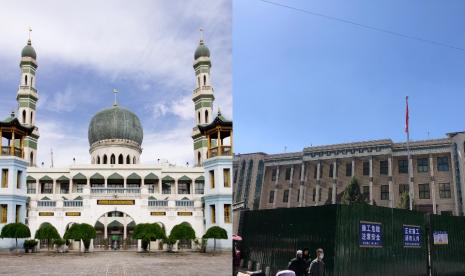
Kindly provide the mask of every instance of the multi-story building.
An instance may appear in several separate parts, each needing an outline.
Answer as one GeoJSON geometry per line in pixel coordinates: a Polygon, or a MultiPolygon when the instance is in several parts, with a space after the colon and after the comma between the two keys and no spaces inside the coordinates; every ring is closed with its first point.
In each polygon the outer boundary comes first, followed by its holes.
{"type": "Polygon", "coordinates": [[[308,147],[299,152],[267,155],[263,153],[236,155],[234,163],[235,188],[233,195],[235,211],[245,209],[261,209],[312,206],[339,203],[345,187],[349,184],[352,177],[357,179],[362,192],[369,203],[392,208],[398,206],[402,192],[408,191],[413,199],[415,209],[436,214],[463,215],[465,208],[462,200],[464,190],[465,164],[464,153],[465,132],[448,133],[447,138],[410,142],[410,159],[408,159],[407,143],[394,143],[391,139],[308,147]]]}
{"type": "MultiPolygon", "coordinates": [[[[37,167],[35,162],[39,135],[34,122],[38,97],[35,74],[37,66],[37,56],[30,39],[22,52],[20,89],[18,93],[18,112],[0,123],[1,150],[0,155],[0,167],[2,174],[0,194],[1,219],[0,226],[15,221],[27,223],[33,236],[43,223],[51,223],[62,236],[73,223],[88,223],[96,228],[97,236],[92,245],[98,247],[110,244],[115,248],[119,248],[124,240],[128,246],[136,246],[138,242],[131,239],[134,227],[137,223],[159,223],[168,234],[175,225],[186,222],[192,226],[198,238],[202,237],[210,225],[219,225],[228,230],[230,239],[221,244],[221,248],[231,248],[231,175],[223,173],[232,169],[232,140],[226,145],[224,139],[232,135],[232,123],[219,114],[215,119],[211,114],[213,107],[213,90],[210,80],[210,52],[202,39],[195,52],[194,63],[197,85],[193,92],[196,122],[193,136],[195,167],[166,164],[140,164],[140,156],[142,152],[143,128],[137,115],[131,111],[122,107],[115,101],[113,105],[98,112],[91,119],[88,130],[90,164],[75,164],[69,167],[57,168],[37,167]],[[216,133],[217,128],[225,128],[213,145],[209,139],[214,137],[209,128],[216,133]],[[218,185],[205,187],[205,180],[218,185]],[[217,221],[211,221],[211,217],[216,217],[217,221]],[[216,176],[212,179],[212,170],[216,176]]],[[[174,247],[192,247],[192,242],[181,242],[174,247]]],[[[155,248],[163,247],[158,243],[155,248]]]]}

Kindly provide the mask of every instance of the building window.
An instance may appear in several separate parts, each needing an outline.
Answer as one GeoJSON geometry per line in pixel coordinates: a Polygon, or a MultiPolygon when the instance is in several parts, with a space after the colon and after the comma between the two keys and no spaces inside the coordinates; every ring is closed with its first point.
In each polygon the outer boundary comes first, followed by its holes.
{"type": "Polygon", "coordinates": [[[407,192],[408,194],[409,190],[409,185],[407,184],[399,184],[399,195],[404,194],[402,193],[407,192]]]}
{"type": "Polygon", "coordinates": [[[209,172],[210,184],[210,188],[213,189],[215,188],[215,179],[214,170],[210,170],[209,172]]]}
{"type": "Polygon", "coordinates": [[[312,195],[312,201],[315,202],[316,196],[316,188],[314,188],[312,192],[313,192],[312,195]]]}
{"type": "Polygon", "coordinates": [[[101,160],[100,162],[100,156],[97,156],[97,164],[100,164],[101,160]]]}
{"type": "Polygon", "coordinates": [[[285,180],[287,180],[287,181],[291,179],[291,168],[289,167],[290,168],[286,168],[285,175],[285,180]]]}
{"type": "Polygon", "coordinates": [[[41,183],[42,189],[41,193],[44,194],[52,194],[53,190],[53,183],[49,182],[45,182],[47,183],[41,183]]]}
{"type": "Polygon", "coordinates": [[[334,164],[330,164],[329,171],[328,176],[329,174],[330,179],[331,178],[334,176],[333,173],[334,168],[334,164]]]}
{"type": "Polygon", "coordinates": [[[300,189],[298,189],[297,192],[297,202],[300,202],[300,189]]]}
{"type": "Polygon", "coordinates": [[[209,121],[209,116],[208,118],[209,114],[208,116],[208,110],[205,110],[205,123],[207,124],[209,121]]]}
{"type": "Polygon", "coordinates": [[[36,183],[32,182],[33,183],[27,183],[27,194],[35,194],[36,192],[36,183]]]}
{"type": "Polygon", "coordinates": [[[368,161],[364,161],[363,164],[363,175],[365,176],[369,175],[369,163],[368,161]]]}
{"type": "Polygon", "coordinates": [[[23,171],[18,170],[17,173],[17,177],[16,181],[17,179],[16,183],[17,189],[21,189],[22,172],[23,171]]]}
{"type": "Polygon", "coordinates": [[[108,160],[106,153],[103,157],[103,164],[107,164],[108,162],[107,158],[108,160]]]}
{"type": "Polygon", "coordinates": [[[319,166],[315,166],[314,169],[314,177],[316,180],[317,176],[317,167],[319,166]]]}
{"type": "Polygon", "coordinates": [[[389,185],[381,185],[381,200],[389,200],[389,185]]]}
{"type": "Polygon", "coordinates": [[[110,164],[115,164],[116,162],[116,158],[114,154],[112,154],[110,158],[110,164]]]}
{"type": "Polygon", "coordinates": [[[288,190],[284,190],[283,195],[283,202],[287,203],[289,200],[289,190],[287,189],[288,190]]]}
{"type": "Polygon", "coordinates": [[[224,182],[224,187],[231,187],[230,180],[230,169],[228,168],[223,170],[224,182]]]}
{"type": "Polygon", "coordinates": [[[323,178],[323,169],[324,165],[322,164],[320,164],[320,173],[319,171],[320,175],[320,179],[323,178]]]}
{"type": "Polygon", "coordinates": [[[124,159],[122,154],[120,154],[118,158],[118,164],[123,164],[124,163],[124,159]]]}
{"type": "Polygon", "coordinates": [[[16,205],[15,220],[16,223],[20,223],[20,215],[21,205],[16,205]]]}
{"type": "Polygon", "coordinates": [[[448,183],[440,183],[439,186],[439,192],[440,198],[451,198],[451,191],[450,184],[448,183]]]}
{"type": "Polygon", "coordinates": [[[398,172],[401,173],[408,173],[408,160],[406,159],[400,159],[402,160],[398,160],[398,172]]]}
{"type": "Polygon", "coordinates": [[[333,189],[331,188],[328,189],[328,193],[327,200],[330,201],[330,199],[332,203],[332,193],[333,189]]]}
{"type": "Polygon", "coordinates": [[[238,169],[234,169],[233,179],[233,183],[237,183],[238,169]]]}
{"type": "Polygon", "coordinates": [[[387,160],[383,160],[381,161],[380,162],[380,174],[383,175],[388,175],[388,162],[387,160]]]}
{"type": "Polygon", "coordinates": [[[438,157],[437,160],[437,167],[438,171],[449,171],[449,166],[448,157],[446,156],[442,157],[438,157]]]}
{"type": "Polygon", "coordinates": [[[188,183],[178,183],[178,193],[181,194],[190,194],[190,188],[188,183]]]}
{"type": "Polygon", "coordinates": [[[427,183],[425,184],[419,184],[419,198],[422,199],[430,199],[430,193],[429,184],[427,183]]]}
{"type": "Polygon", "coordinates": [[[231,205],[229,204],[224,204],[224,222],[227,223],[231,223],[231,205]]]}
{"type": "Polygon", "coordinates": [[[171,194],[171,187],[170,183],[162,183],[162,194],[171,194]]]}
{"type": "Polygon", "coordinates": [[[130,161],[130,157],[131,156],[127,155],[126,160],[126,164],[130,164],[131,162],[130,161]]]}
{"type": "Polygon", "coordinates": [[[216,223],[216,210],[215,205],[210,205],[211,219],[211,223],[214,224],[216,223]]]}
{"type": "Polygon", "coordinates": [[[2,169],[2,180],[1,187],[4,188],[8,188],[8,169],[2,169]]]}
{"type": "Polygon", "coordinates": [[[351,163],[346,163],[346,176],[352,176],[352,163],[350,162],[351,163]]]}
{"type": "Polygon", "coordinates": [[[271,179],[272,181],[276,181],[277,177],[277,168],[272,168],[272,174],[271,179]]]}
{"type": "Polygon", "coordinates": [[[428,158],[418,158],[417,161],[417,171],[420,173],[428,172],[428,158]]]}
{"type": "Polygon", "coordinates": [[[195,185],[195,193],[198,194],[204,194],[204,183],[202,182],[196,182],[195,185]]]}
{"type": "Polygon", "coordinates": [[[0,221],[2,224],[7,223],[8,206],[7,204],[1,204],[0,207],[1,210],[0,215],[1,216],[0,221]]]}
{"type": "Polygon", "coordinates": [[[368,185],[364,185],[363,187],[362,185],[362,193],[363,197],[365,200],[369,199],[369,187],[368,185]]]}
{"type": "Polygon", "coordinates": [[[274,192],[275,194],[274,190],[272,191],[270,191],[269,198],[269,203],[273,203],[274,201],[274,192]]]}

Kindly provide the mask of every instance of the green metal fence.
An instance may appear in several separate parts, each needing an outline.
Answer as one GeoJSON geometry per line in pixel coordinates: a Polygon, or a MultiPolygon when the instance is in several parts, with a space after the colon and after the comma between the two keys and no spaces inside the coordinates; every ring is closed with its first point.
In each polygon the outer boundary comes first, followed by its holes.
{"type": "Polygon", "coordinates": [[[429,263],[432,267],[432,275],[465,275],[465,218],[459,217],[428,215],[419,212],[366,205],[327,205],[315,207],[291,208],[251,211],[246,211],[241,214],[239,234],[243,237],[242,250],[246,265],[249,261],[260,264],[261,268],[270,267],[270,275],[274,275],[278,270],[286,269],[289,260],[295,256],[296,250],[309,247],[313,258],[316,249],[320,247],[325,250],[325,262],[328,276],[363,275],[393,275],[397,276],[412,275],[429,275],[429,263]],[[361,244],[361,225],[366,222],[379,224],[381,228],[381,245],[369,247],[361,244]],[[412,239],[419,236],[419,241],[413,244],[406,241],[408,232],[413,226],[418,232],[412,239]],[[444,235],[448,237],[448,243],[435,244],[434,240],[444,235]],[[431,261],[427,258],[430,249],[431,261]]]}

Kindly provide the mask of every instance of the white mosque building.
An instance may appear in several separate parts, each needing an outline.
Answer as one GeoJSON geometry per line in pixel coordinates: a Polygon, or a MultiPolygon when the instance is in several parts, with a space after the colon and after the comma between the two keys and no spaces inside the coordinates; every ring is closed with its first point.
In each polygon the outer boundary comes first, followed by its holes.
{"type": "MultiPolygon", "coordinates": [[[[28,225],[33,235],[43,223],[51,223],[62,236],[72,223],[87,223],[96,227],[97,237],[93,242],[93,248],[99,248],[109,243],[116,248],[137,246],[137,241],[131,238],[135,224],[141,223],[160,223],[168,234],[175,225],[185,222],[190,223],[199,239],[210,226],[217,225],[227,230],[229,239],[216,244],[218,248],[231,249],[232,222],[231,203],[232,187],[232,122],[225,119],[219,112],[215,118],[212,113],[214,96],[210,80],[210,52],[202,39],[195,52],[193,65],[196,77],[196,87],[193,92],[196,122],[193,132],[195,166],[191,167],[162,164],[142,164],[139,159],[142,152],[143,128],[137,115],[116,102],[111,106],[96,113],[90,121],[88,132],[90,164],[75,164],[69,167],[57,168],[36,167],[36,160],[39,132],[35,124],[36,106],[39,96],[36,85],[37,56],[30,39],[21,54],[21,79],[17,95],[18,111],[0,123],[1,150],[0,155],[0,169],[2,173],[0,181],[0,228],[7,223],[22,222],[28,225]]],[[[0,247],[11,247],[15,242],[4,238],[0,243],[0,247]]],[[[180,242],[174,248],[192,248],[193,242],[180,242]]],[[[163,244],[158,243],[153,247],[163,250],[163,244]]]]}

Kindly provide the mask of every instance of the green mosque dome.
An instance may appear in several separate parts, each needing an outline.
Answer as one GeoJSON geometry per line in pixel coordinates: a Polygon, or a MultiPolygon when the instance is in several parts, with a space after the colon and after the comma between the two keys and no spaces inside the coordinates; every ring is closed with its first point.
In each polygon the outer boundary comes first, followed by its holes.
{"type": "Polygon", "coordinates": [[[96,142],[108,139],[125,139],[133,141],[141,145],[143,138],[143,130],[139,118],[132,112],[117,105],[115,105],[110,108],[104,109],[93,116],[89,125],[88,136],[89,144],[91,145],[96,142]]]}
{"type": "Polygon", "coordinates": [[[201,40],[198,47],[197,48],[195,52],[194,57],[195,60],[199,58],[200,57],[210,57],[210,52],[208,47],[204,44],[203,40],[201,40]]]}
{"type": "Polygon", "coordinates": [[[28,40],[28,42],[26,46],[22,49],[21,56],[24,57],[30,57],[34,59],[36,59],[36,54],[35,50],[32,46],[31,44],[31,40],[28,40]]]}

